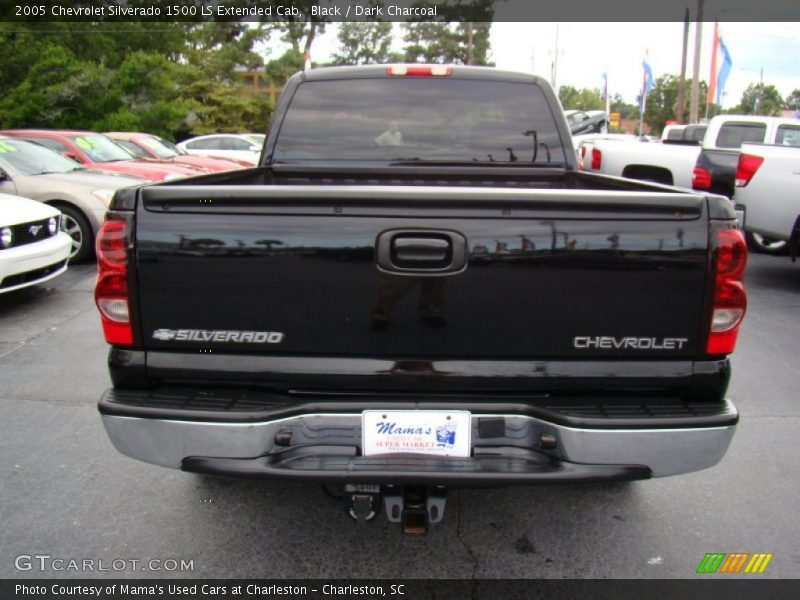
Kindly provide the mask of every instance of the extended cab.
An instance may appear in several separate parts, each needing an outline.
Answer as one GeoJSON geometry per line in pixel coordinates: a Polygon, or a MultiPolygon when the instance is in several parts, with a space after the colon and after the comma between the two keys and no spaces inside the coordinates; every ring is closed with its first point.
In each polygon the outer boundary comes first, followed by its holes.
{"type": "Polygon", "coordinates": [[[579,172],[568,125],[549,83],[533,75],[470,67],[403,65],[314,69],[290,78],[276,107],[259,168],[118,192],[99,238],[96,298],[110,350],[111,387],[98,404],[107,433],[120,452],[153,464],[205,474],[304,480],[343,485],[349,513],[366,520],[380,510],[412,532],[441,519],[446,487],[644,479],[702,470],[722,460],[739,417],[726,396],[732,350],[747,303],[741,281],[747,252],[731,206],[723,197],[579,172]]]}

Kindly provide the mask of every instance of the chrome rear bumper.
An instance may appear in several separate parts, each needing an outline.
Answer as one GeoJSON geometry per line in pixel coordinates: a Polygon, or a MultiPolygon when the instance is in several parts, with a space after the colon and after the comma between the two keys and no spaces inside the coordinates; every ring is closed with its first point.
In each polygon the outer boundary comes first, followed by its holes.
{"type": "Polygon", "coordinates": [[[717,426],[658,427],[654,418],[654,428],[577,428],[535,417],[515,414],[472,414],[473,457],[466,459],[433,458],[410,455],[387,457],[361,457],[361,414],[357,412],[308,414],[246,422],[230,422],[139,417],[103,414],[103,423],[113,444],[123,454],[155,465],[218,474],[353,482],[439,482],[443,484],[516,483],[575,480],[630,479],[667,476],[701,470],[716,465],[726,453],[735,429],[735,410],[731,404],[725,407],[733,416],[733,424],[717,426]],[[504,426],[501,435],[481,436],[480,420],[503,418],[504,426]]]}

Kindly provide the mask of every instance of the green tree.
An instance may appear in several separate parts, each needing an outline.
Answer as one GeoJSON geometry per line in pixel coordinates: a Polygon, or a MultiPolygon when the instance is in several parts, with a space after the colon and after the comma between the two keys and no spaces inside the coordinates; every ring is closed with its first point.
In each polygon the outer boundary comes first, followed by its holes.
{"type": "Polygon", "coordinates": [[[202,93],[197,94],[201,100],[195,111],[189,118],[190,133],[199,135],[207,133],[252,131],[261,132],[266,131],[272,111],[272,106],[268,98],[264,95],[253,93],[245,93],[233,86],[205,81],[207,86],[202,93]]]}
{"type": "Polygon", "coordinates": [[[111,94],[112,72],[104,66],[76,59],[69,50],[62,47],[52,46],[45,49],[39,61],[33,65],[22,82],[3,95],[0,101],[0,123],[4,127],[84,128],[93,123],[97,116],[111,112],[118,108],[120,102],[111,94]]]}
{"type": "Polygon", "coordinates": [[[559,99],[562,105],[565,110],[575,109],[582,110],[601,110],[605,108],[605,104],[600,89],[584,88],[578,89],[570,85],[564,85],[559,87],[559,99]]]}
{"type": "Polygon", "coordinates": [[[263,66],[263,59],[254,49],[255,45],[269,38],[270,31],[260,25],[252,27],[245,23],[217,22],[207,22],[198,26],[189,34],[184,55],[187,63],[197,67],[208,77],[214,80],[234,84],[238,83],[237,72],[259,69],[263,66]]]}
{"type": "Polygon", "coordinates": [[[393,25],[389,22],[345,22],[340,25],[338,36],[340,48],[333,58],[333,64],[343,65],[348,64],[370,64],[402,61],[402,55],[391,51],[393,25]]]}
{"type": "Polygon", "coordinates": [[[244,23],[208,22],[197,27],[187,39],[186,66],[176,72],[176,82],[179,92],[178,99],[192,109],[181,123],[181,129],[186,129],[193,134],[249,130],[265,131],[273,108],[267,97],[246,88],[242,80],[242,73],[264,68],[263,58],[256,52],[256,45],[270,37],[271,29],[261,24],[253,26],[244,23]]]}
{"type": "MultiPolygon", "coordinates": [[[[149,131],[170,137],[191,132],[265,130],[272,109],[269,99],[244,87],[239,72],[262,68],[263,60],[256,50],[272,31],[263,24],[211,23],[7,23],[0,23],[0,81],[3,91],[0,101],[0,126],[149,131]]],[[[229,5],[242,0],[225,0],[229,5]]]]}
{"type": "Polygon", "coordinates": [[[785,102],[785,106],[787,109],[796,110],[800,109],[800,88],[796,88],[786,97],[785,102]]]}
{"type": "Polygon", "coordinates": [[[739,106],[735,108],[737,113],[750,115],[751,114],[775,116],[781,114],[784,103],[778,90],[772,85],[766,85],[762,83],[752,83],[744,90],[739,106]]]}
{"type": "Polygon", "coordinates": [[[288,48],[280,57],[271,60],[266,63],[264,70],[266,78],[276,84],[282,85],[292,74],[303,69],[304,61],[304,56],[298,49],[288,48]]]}
{"type": "Polygon", "coordinates": [[[273,106],[266,95],[240,85],[224,81],[218,81],[208,76],[200,67],[187,65],[185,69],[180,71],[177,83],[181,98],[189,102],[192,109],[178,130],[182,134],[201,134],[218,132],[265,131],[269,122],[273,106]]]}
{"type": "MultiPolygon", "coordinates": [[[[651,131],[657,135],[662,132],[668,120],[676,120],[678,111],[678,98],[679,76],[671,74],[666,74],[657,78],[652,89],[647,95],[645,121],[651,127],[651,131]]],[[[701,100],[700,116],[704,116],[705,110],[703,103],[707,95],[707,84],[704,80],[699,82],[699,96],[701,100]]],[[[686,93],[684,100],[684,114],[688,116],[690,105],[690,94],[686,93]]],[[[709,107],[709,116],[713,116],[719,111],[718,107],[709,107]]],[[[685,90],[690,90],[692,85],[692,79],[686,79],[685,90]]]]}
{"type": "Polygon", "coordinates": [[[403,24],[405,45],[403,58],[408,62],[443,63],[484,65],[494,65],[489,60],[491,22],[468,22],[454,23],[432,22],[412,22],[403,24]]]}
{"type": "Polygon", "coordinates": [[[112,95],[120,100],[121,105],[118,110],[107,115],[100,115],[94,127],[100,130],[123,130],[146,131],[169,137],[176,131],[181,129],[196,103],[192,100],[180,97],[176,81],[180,78],[180,74],[186,67],[169,61],[162,56],[138,51],[128,56],[112,77],[112,95]]]}
{"type": "Polygon", "coordinates": [[[636,104],[626,103],[621,94],[617,93],[612,96],[610,104],[610,109],[613,114],[615,112],[620,114],[620,119],[631,119],[638,118],[639,114],[639,108],[636,104]]]}
{"type": "Polygon", "coordinates": [[[102,65],[115,70],[132,52],[143,51],[160,55],[171,61],[179,61],[186,44],[186,36],[193,23],[128,23],[44,22],[40,23],[0,22],[0,47],[4,48],[0,56],[0,83],[5,91],[24,80],[28,72],[40,59],[46,49],[56,47],[65,49],[78,60],[102,65]]]}

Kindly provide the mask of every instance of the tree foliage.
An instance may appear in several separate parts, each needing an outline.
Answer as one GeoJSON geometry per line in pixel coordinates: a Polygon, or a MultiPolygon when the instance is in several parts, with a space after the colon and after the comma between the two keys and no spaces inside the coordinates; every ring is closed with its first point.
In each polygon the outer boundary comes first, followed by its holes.
{"type": "Polygon", "coordinates": [[[465,22],[455,23],[433,22],[414,22],[403,24],[405,45],[404,60],[408,62],[468,64],[479,65],[494,65],[489,60],[491,22],[465,22]]]}
{"type": "Polygon", "coordinates": [[[785,106],[787,109],[796,110],[800,109],[800,88],[796,88],[786,97],[785,102],[785,106]]]}
{"type": "Polygon", "coordinates": [[[402,60],[402,54],[391,52],[393,26],[391,22],[345,22],[340,25],[338,36],[340,48],[333,58],[333,64],[369,64],[395,62],[402,60]]]}
{"type": "Polygon", "coordinates": [[[743,114],[751,114],[775,116],[780,115],[784,106],[784,102],[779,92],[775,86],[761,83],[751,83],[744,91],[739,105],[736,108],[736,112],[743,114]]]}
{"type": "MultiPolygon", "coordinates": [[[[654,86],[647,95],[645,121],[650,126],[653,133],[660,134],[668,121],[677,119],[678,105],[679,76],[671,74],[665,74],[656,79],[654,86]]],[[[692,79],[687,79],[684,86],[687,91],[684,96],[684,116],[689,114],[691,97],[689,91],[692,85],[692,79]]],[[[707,84],[704,80],[699,82],[699,96],[701,100],[700,117],[704,116],[705,112],[703,102],[707,95],[707,84]]],[[[713,116],[720,111],[717,106],[711,106],[709,110],[708,117],[713,116]]]]}
{"type": "Polygon", "coordinates": [[[588,88],[584,88],[578,89],[570,85],[562,85],[559,89],[558,96],[563,108],[566,110],[572,109],[583,110],[601,110],[605,108],[605,103],[600,89],[588,88]]]}
{"type": "Polygon", "coordinates": [[[148,131],[170,137],[215,131],[263,130],[271,112],[270,102],[264,96],[249,93],[239,78],[239,72],[260,67],[263,61],[255,51],[256,44],[269,36],[268,29],[236,23],[160,23],[0,23],[0,42],[5,50],[0,55],[0,82],[5,92],[0,99],[0,126],[148,131]]]}
{"type": "Polygon", "coordinates": [[[625,102],[621,94],[617,93],[612,96],[610,104],[610,109],[612,113],[619,113],[621,119],[634,119],[639,117],[639,107],[635,104],[625,102]]]}

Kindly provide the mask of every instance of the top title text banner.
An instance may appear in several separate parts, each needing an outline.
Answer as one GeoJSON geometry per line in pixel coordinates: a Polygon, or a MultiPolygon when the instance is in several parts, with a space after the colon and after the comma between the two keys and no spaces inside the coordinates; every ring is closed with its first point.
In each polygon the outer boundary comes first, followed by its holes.
{"type": "MultiPolygon", "coordinates": [[[[691,19],[696,20],[697,0],[574,0],[568,3],[549,0],[102,0],[76,1],[54,0],[9,0],[0,9],[0,20],[24,22],[90,22],[103,21],[120,22],[151,21],[247,21],[256,22],[287,21],[304,22],[312,20],[321,22],[374,21],[514,22],[578,21],[599,23],[617,21],[682,21],[687,8],[691,19]]],[[[757,4],[751,0],[704,0],[703,21],[800,21],[800,2],[796,0],[760,0],[757,4]]]]}

